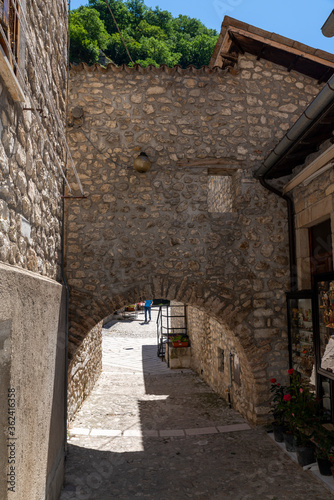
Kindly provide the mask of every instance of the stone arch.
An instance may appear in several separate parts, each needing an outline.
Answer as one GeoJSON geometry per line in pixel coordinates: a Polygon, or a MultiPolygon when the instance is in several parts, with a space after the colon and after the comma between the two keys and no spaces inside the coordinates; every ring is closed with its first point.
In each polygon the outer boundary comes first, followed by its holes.
{"type": "MultiPolygon", "coordinates": [[[[201,311],[206,317],[204,324],[212,324],[216,321],[225,337],[221,341],[227,341],[229,345],[233,345],[233,350],[240,359],[243,377],[242,387],[232,395],[232,404],[251,420],[256,420],[256,408],[263,404],[262,388],[257,383],[259,368],[262,367],[261,376],[266,369],[268,364],[265,360],[269,345],[258,348],[252,340],[251,331],[248,324],[253,315],[250,309],[245,307],[243,312],[240,306],[233,305],[239,302],[237,297],[232,295],[228,299],[211,293],[204,286],[192,282],[186,277],[178,281],[169,276],[153,278],[142,286],[135,286],[131,289],[119,294],[107,296],[103,300],[78,290],[72,289],[71,292],[69,352],[74,355],[86,337],[106,317],[124,305],[137,302],[142,297],[162,298],[185,304],[193,310],[201,311]]],[[[205,373],[202,377],[227,400],[225,390],[228,384],[226,376],[223,386],[218,387],[205,373]]],[[[220,343],[215,341],[211,346],[214,351],[220,343]]],[[[199,367],[192,366],[201,375],[199,367]]],[[[203,331],[203,338],[208,337],[203,331]]],[[[190,339],[193,334],[190,330],[190,339]]]]}
{"type": "Polygon", "coordinates": [[[285,292],[289,290],[289,258],[286,202],[265,189],[252,176],[266,155],[275,145],[278,134],[287,129],[294,120],[294,114],[304,109],[303,99],[311,99],[309,89],[316,83],[311,78],[297,74],[291,79],[281,67],[246,53],[239,57],[239,71],[151,68],[88,68],[83,65],[71,69],[71,91],[69,137],[72,155],[79,167],[79,174],[87,200],[70,199],[67,203],[66,271],[71,293],[71,321],[70,352],[75,352],[89,330],[112,311],[144,294],[175,299],[203,311],[226,327],[244,355],[254,389],[249,397],[248,410],[255,421],[267,412],[271,376],[281,379],[288,363],[287,346],[285,292]],[[208,179],[209,175],[231,176],[232,205],[227,209],[208,210],[208,179]],[[133,170],[133,160],[141,151],[146,152],[152,163],[151,170],[144,175],[133,170]],[[295,79],[299,80],[307,91],[296,90],[295,79]],[[79,119],[75,111],[77,107],[83,108],[79,119]]]}

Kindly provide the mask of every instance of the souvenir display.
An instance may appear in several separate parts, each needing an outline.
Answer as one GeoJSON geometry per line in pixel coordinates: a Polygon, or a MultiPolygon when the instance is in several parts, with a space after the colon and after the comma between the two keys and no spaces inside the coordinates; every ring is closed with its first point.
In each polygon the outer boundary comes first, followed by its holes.
{"type": "Polygon", "coordinates": [[[318,281],[318,294],[319,316],[319,333],[320,367],[330,373],[334,373],[334,280],[329,281],[318,281]]]}
{"type": "Polygon", "coordinates": [[[311,380],[314,369],[314,353],[313,332],[312,309],[312,302],[311,298],[293,298],[289,300],[290,322],[290,352],[292,367],[295,370],[300,373],[303,379],[312,385],[314,385],[314,381],[311,380]]]}

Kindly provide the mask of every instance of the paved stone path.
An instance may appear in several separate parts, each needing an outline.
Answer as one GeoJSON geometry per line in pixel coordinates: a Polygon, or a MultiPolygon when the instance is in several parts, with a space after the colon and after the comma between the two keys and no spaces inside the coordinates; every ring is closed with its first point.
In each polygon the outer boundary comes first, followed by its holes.
{"type": "Polygon", "coordinates": [[[152,322],[145,325],[141,314],[137,321],[125,321],[110,325],[104,330],[103,349],[103,372],[93,391],[78,413],[69,431],[65,484],[60,500],[134,500],[138,498],[154,500],[184,500],[188,499],[207,500],[333,500],[333,495],[308,471],[304,471],[280,450],[263,429],[253,429],[197,376],[191,370],[171,371],[157,356],[155,315],[153,311],[152,322]]]}

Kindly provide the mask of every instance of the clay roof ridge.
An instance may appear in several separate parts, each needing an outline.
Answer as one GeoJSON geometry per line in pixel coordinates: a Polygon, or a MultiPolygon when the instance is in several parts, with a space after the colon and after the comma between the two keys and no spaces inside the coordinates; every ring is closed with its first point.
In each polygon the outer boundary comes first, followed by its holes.
{"type": "Polygon", "coordinates": [[[124,72],[129,73],[134,72],[138,72],[142,74],[154,72],[158,73],[163,72],[170,74],[180,74],[184,76],[193,74],[196,75],[206,73],[217,73],[219,72],[223,74],[229,71],[229,68],[222,68],[218,66],[211,67],[207,65],[202,66],[198,69],[195,65],[190,65],[183,69],[181,65],[177,65],[170,67],[164,63],[158,67],[154,65],[149,65],[146,67],[136,64],[132,67],[125,64],[118,66],[114,63],[108,63],[105,67],[97,63],[90,65],[84,62],[81,62],[77,64],[70,63],[70,68],[72,71],[79,72],[83,71],[90,72],[94,72],[96,71],[105,73],[108,72],[124,72]]]}

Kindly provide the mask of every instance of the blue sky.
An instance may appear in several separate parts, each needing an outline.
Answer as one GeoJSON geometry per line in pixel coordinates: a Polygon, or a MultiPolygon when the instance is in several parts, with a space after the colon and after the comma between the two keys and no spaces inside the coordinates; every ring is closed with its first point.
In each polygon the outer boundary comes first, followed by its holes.
{"type": "MultiPolygon", "coordinates": [[[[225,15],[229,16],[258,27],[293,39],[311,46],[334,53],[334,38],[327,38],[322,35],[321,28],[334,7],[334,0],[207,0],[205,4],[199,0],[145,0],[146,5],[153,8],[157,6],[163,10],[167,10],[175,16],[182,14],[199,19],[209,28],[214,28],[219,32],[222,21],[225,15]]],[[[88,0],[71,0],[71,9],[88,4],[88,0]]]]}

